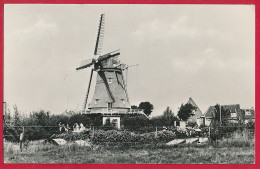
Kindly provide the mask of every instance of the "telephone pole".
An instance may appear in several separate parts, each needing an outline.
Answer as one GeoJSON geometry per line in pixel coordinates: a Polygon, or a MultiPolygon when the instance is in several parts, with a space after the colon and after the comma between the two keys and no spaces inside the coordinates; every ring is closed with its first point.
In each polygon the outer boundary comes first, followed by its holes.
{"type": "Polygon", "coordinates": [[[221,113],[221,105],[219,103],[220,115],[220,126],[222,124],[221,113]]]}

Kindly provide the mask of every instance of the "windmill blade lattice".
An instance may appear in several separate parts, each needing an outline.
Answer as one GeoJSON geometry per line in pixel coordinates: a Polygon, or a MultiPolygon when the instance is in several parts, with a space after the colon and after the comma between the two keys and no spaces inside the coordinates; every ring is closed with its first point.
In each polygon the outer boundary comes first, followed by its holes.
{"type": "Polygon", "coordinates": [[[91,73],[89,83],[87,92],[84,103],[83,110],[84,112],[86,109],[87,103],[90,89],[92,79],[93,71],[95,70],[91,69],[91,73]]]}
{"type": "Polygon", "coordinates": [[[95,48],[94,55],[101,55],[101,50],[103,45],[104,33],[105,16],[104,14],[101,14],[100,19],[98,30],[96,43],[95,48]]]}

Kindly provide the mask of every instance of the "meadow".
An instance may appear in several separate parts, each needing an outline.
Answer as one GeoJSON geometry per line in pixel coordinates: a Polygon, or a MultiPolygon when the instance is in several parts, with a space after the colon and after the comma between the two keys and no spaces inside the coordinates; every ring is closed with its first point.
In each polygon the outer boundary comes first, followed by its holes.
{"type": "Polygon", "coordinates": [[[80,146],[72,143],[67,145],[59,146],[48,144],[44,144],[40,141],[35,141],[30,143],[27,149],[25,149],[21,152],[18,144],[7,142],[4,143],[4,163],[67,163],[65,164],[73,163],[78,163],[83,164],[90,163],[105,164],[103,163],[112,164],[254,164],[255,154],[254,139],[246,140],[242,138],[224,138],[216,145],[211,143],[197,144],[183,144],[172,146],[168,146],[164,144],[144,144],[136,145],[106,144],[93,145],[89,147],[80,146]]]}

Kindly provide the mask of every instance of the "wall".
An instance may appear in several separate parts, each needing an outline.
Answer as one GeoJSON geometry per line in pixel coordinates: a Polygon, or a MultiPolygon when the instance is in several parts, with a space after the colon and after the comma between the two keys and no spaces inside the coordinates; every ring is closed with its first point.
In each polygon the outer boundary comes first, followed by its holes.
{"type": "Polygon", "coordinates": [[[111,117],[107,116],[109,117],[103,117],[103,122],[102,123],[104,126],[108,118],[109,120],[110,118],[110,123],[112,123],[114,119],[115,120],[117,121],[116,128],[120,129],[121,125],[120,127],[120,117],[111,117]]]}
{"type": "Polygon", "coordinates": [[[209,126],[211,123],[211,118],[205,118],[205,126],[209,126]]]}

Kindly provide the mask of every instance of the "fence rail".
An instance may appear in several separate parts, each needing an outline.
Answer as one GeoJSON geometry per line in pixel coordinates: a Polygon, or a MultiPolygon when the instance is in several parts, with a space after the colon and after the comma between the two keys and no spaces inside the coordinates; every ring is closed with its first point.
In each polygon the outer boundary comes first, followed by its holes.
{"type": "MultiPolygon", "coordinates": [[[[202,130],[199,131],[192,128],[187,128],[183,130],[179,128],[174,127],[154,126],[128,126],[125,128],[119,130],[122,131],[128,131],[135,134],[149,133],[153,132],[157,133],[160,131],[167,131],[180,132],[176,134],[185,134],[188,136],[195,135],[199,133],[201,133],[201,135],[208,136],[210,137],[211,135],[216,133],[216,129],[210,128],[212,127],[205,127],[200,129],[202,130]]],[[[39,126],[35,125],[27,126],[26,125],[22,126],[4,125],[4,131],[3,136],[6,137],[15,136],[19,136],[22,130],[26,132],[33,133],[37,134],[37,136],[46,137],[44,136],[49,136],[53,134],[69,133],[73,132],[73,127],[71,128],[65,132],[61,132],[61,127],[61,126],[39,126]],[[38,131],[37,128],[42,128],[38,131]]],[[[251,135],[251,136],[255,134],[255,132],[254,128],[249,128],[246,126],[234,126],[224,127],[223,126],[216,128],[218,129],[217,134],[226,137],[231,136],[234,132],[239,133],[251,135]],[[226,131],[223,129],[231,129],[233,130],[226,131]]],[[[84,131],[88,131],[94,133],[93,135],[99,130],[105,130],[103,131],[112,130],[116,129],[110,126],[87,126],[84,131]]],[[[67,126],[63,126],[62,127],[66,127],[67,126]]],[[[74,132],[77,133],[75,130],[74,132]]],[[[80,133],[79,130],[78,133],[80,133]]]]}

